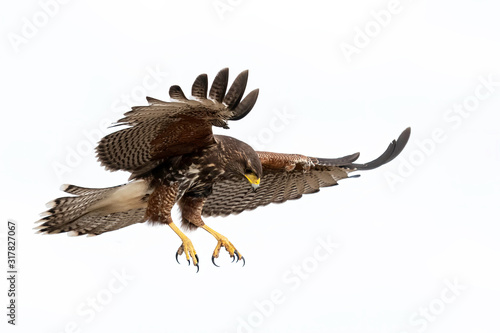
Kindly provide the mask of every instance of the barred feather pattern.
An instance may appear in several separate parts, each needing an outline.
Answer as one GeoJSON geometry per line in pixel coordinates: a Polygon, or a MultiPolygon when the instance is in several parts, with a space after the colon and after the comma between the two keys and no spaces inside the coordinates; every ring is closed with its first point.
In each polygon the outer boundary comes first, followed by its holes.
{"type": "Polygon", "coordinates": [[[146,210],[146,208],[140,208],[121,212],[113,213],[105,215],[101,215],[97,213],[88,213],[70,222],[63,224],[55,224],[52,226],[41,229],[40,232],[50,234],[63,233],[68,232],[70,236],[77,236],[84,235],[95,236],[103,233],[120,229],[133,224],[145,222],[144,218],[146,210]]]}
{"type": "Polygon", "coordinates": [[[151,170],[161,163],[166,158],[190,153],[195,150],[215,143],[212,131],[213,126],[228,128],[227,120],[239,120],[248,114],[253,107],[258,97],[258,89],[253,90],[242,100],[246,87],[248,76],[248,70],[240,73],[226,94],[228,75],[228,69],[226,68],[219,72],[214,81],[208,99],[208,81],[206,73],[198,76],[192,87],[191,93],[195,99],[187,99],[179,86],[172,86],[169,92],[173,102],[168,102],[148,97],[149,106],[138,106],[126,113],[124,118],[118,120],[116,126],[129,126],[103,138],[96,149],[98,159],[105,168],[112,171],[121,170],[132,172],[132,179],[151,170]]]}
{"type": "Polygon", "coordinates": [[[144,222],[148,196],[147,183],[143,180],[109,188],[85,188],[72,185],[67,185],[62,188],[65,192],[77,195],[72,197],[62,197],[48,203],[49,210],[43,213],[44,217],[38,221],[40,225],[35,229],[39,229],[39,233],[46,233],[50,234],[68,232],[73,236],[86,234],[91,235],[98,235],[110,231],[119,229],[135,223],[144,222]]]}
{"type": "Polygon", "coordinates": [[[246,210],[252,210],[260,206],[265,206],[271,203],[282,203],[289,200],[293,200],[301,198],[303,194],[317,193],[321,187],[328,187],[336,185],[338,181],[348,177],[348,171],[339,167],[335,167],[328,170],[321,171],[315,170],[305,172],[301,170],[279,172],[277,171],[265,171],[261,181],[260,187],[254,192],[247,181],[243,179],[228,179],[218,182],[214,185],[212,194],[208,197],[203,208],[203,216],[226,216],[232,214],[238,214],[246,210]]]}
{"type": "Polygon", "coordinates": [[[84,188],[73,185],[69,185],[66,189],[61,189],[68,193],[78,195],[73,197],[62,197],[47,203],[49,209],[41,215],[46,215],[38,222],[43,222],[42,226],[49,228],[47,229],[43,228],[40,232],[47,232],[56,231],[54,227],[74,220],[86,213],[88,208],[99,201],[103,199],[116,189],[117,187],[97,189],[84,188]]]}

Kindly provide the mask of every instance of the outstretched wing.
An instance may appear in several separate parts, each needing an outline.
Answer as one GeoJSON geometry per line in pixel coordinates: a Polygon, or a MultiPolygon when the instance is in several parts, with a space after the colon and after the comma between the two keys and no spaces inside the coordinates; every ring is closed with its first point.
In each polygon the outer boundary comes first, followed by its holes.
{"type": "Polygon", "coordinates": [[[208,93],[208,79],[206,74],[199,75],[193,84],[191,94],[196,99],[187,99],[179,86],[172,86],[169,91],[172,102],[167,102],[147,97],[149,105],[133,107],[125,116],[117,122],[117,126],[124,125],[128,127],[108,135],[101,140],[96,148],[98,160],[108,169],[113,171],[120,170],[131,171],[133,177],[149,170],[160,164],[162,159],[177,155],[189,153],[196,149],[215,143],[212,132],[212,126],[227,128],[227,120],[240,120],[248,114],[253,107],[258,97],[258,89],[252,91],[242,100],[248,77],[248,70],[240,73],[226,94],[228,82],[228,68],[220,70],[215,78],[211,88],[208,93]]]}
{"type": "Polygon", "coordinates": [[[288,200],[299,199],[303,194],[316,193],[322,187],[327,187],[337,185],[339,180],[349,177],[348,173],[359,170],[371,170],[389,162],[399,155],[408,141],[410,134],[410,128],[406,128],[397,140],[392,141],[384,153],[376,159],[370,162],[362,164],[353,163],[360,157],[358,153],[335,159],[317,158],[300,155],[263,152],[257,152],[262,163],[264,173],[259,188],[254,192],[247,181],[242,179],[228,179],[218,182],[214,185],[212,194],[208,198],[204,205],[202,215],[207,216],[226,216],[230,214],[238,214],[246,210],[250,210],[273,203],[281,203],[288,200]]]}

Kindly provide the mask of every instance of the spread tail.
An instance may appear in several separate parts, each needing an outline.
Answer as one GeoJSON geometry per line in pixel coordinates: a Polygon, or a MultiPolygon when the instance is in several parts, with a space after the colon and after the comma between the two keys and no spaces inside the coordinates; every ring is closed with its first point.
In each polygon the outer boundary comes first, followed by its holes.
{"type": "Polygon", "coordinates": [[[61,190],[75,196],[59,198],[47,203],[48,210],[42,214],[43,218],[36,223],[42,223],[35,228],[40,233],[52,234],[68,232],[70,236],[77,236],[86,234],[92,236],[119,229],[137,223],[144,222],[149,192],[149,184],[143,180],[137,180],[130,183],[108,188],[100,188],[96,189],[79,187],[74,185],[63,185],[61,190]]]}

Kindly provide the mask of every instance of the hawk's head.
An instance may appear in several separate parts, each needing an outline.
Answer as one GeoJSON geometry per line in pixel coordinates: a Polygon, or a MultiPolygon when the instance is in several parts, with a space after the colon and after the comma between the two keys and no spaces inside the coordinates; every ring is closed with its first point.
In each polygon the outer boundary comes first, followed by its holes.
{"type": "Polygon", "coordinates": [[[260,186],[260,181],[263,173],[262,168],[261,162],[256,153],[252,150],[252,154],[246,155],[246,159],[243,163],[244,167],[244,171],[243,175],[250,183],[254,191],[260,186]]]}
{"type": "Polygon", "coordinates": [[[263,172],[261,162],[257,154],[252,147],[245,143],[235,139],[224,141],[225,148],[231,152],[229,162],[226,166],[226,171],[232,176],[242,177],[242,178],[247,180],[251,185],[254,191],[259,187],[263,172]]]}

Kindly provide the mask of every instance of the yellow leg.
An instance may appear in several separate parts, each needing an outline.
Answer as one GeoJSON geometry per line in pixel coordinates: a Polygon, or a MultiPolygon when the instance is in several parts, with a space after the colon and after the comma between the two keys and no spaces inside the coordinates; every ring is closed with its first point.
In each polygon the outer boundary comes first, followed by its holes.
{"type": "Polygon", "coordinates": [[[168,226],[181,238],[182,242],[182,244],[179,249],[176,255],[176,260],[178,256],[178,255],[182,255],[183,251],[186,255],[186,257],[189,264],[191,259],[193,260],[193,264],[199,268],[198,264],[199,262],[197,254],[191,241],[174,223],[169,223],[168,226]]]}
{"type": "Polygon", "coordinates": [[[220,234],[206,225],[203,225],[202,228],[208,232],[214,237],[215,237],[218,243],[213,253],[212,260],[213,264],[218,267],[214,260],[214,259],[219,257],[221,247],[224,247],[229,252],[231,259],[232,257],[234,262],[235,258],[237,261],[243,260],[243,265],[245,265],[245,260],[243,256],[238,252],[234,246],[228,239],[228,238],[220,234]]]}

